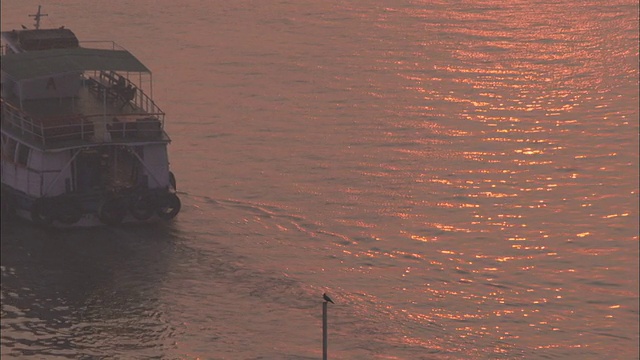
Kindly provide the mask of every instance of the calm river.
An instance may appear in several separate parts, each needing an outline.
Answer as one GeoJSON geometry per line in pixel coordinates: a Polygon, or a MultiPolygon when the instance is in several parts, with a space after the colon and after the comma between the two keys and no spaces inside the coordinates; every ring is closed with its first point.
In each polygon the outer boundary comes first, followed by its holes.
{"type": "Polygon", "coordinates": [[[638,117],[638,2],[630,0],[382,0],[90,1],[2,0],[2,31],[31,25],[38,5],[43,4],[43,27],[67,26],[82,40],[114,40],[131,51],[154,72],[154,99],[167,114],[171,163],[184,208],[172,224],[153,228],[127,227],[60,232],[44,231],[23,223],[3,224],[1,256],[1,359],[319,359],[322,355],[322,294],[326,291],[336,304],[329,304],[329,359],[635,359],[639,358],[638,117]]]}

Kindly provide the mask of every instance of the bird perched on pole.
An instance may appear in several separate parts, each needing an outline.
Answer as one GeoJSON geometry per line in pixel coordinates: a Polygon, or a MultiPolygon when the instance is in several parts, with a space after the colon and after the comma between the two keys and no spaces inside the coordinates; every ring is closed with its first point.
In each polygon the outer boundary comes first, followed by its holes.
{"type": "Polygon", "coordinates": [[[330,303],[335,304],[332,300],[332,299],[328,297],[326,293],[324,293],[323,296],[324,301],[327,302],[332,302],[330,303]]]}

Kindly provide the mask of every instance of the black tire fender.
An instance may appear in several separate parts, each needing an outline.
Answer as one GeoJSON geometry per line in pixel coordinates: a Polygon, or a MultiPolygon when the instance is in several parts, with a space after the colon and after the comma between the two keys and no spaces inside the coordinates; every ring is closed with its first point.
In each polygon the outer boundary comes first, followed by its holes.
{"type": "Polygon", "coordinates": [[[71,225],[77,222],[81,219],[82,215],[82,209],[80,205],[76,200],[70,199],[61,199],[58,203],[56,207],[55,219],[62,223],[67,225],[71,225]]]}
{"type": "Polygon", "coordinates": [[[99,209],[98,215],[101,222],[108,225],[117,225],[121,223],[126,215],[127,211],[126,206],[122,198],[117,197],[112,197],[104,200],[99,209]]]}
{"type": "Polygon", "coordinates": [[[174,193],[166,193],[160,197],[158,201],[157,214],[161,219],[168,220],[173,219],[179,212],[181,208],[181,203],[179,197],[174,193]]]}
{"type": "Polygon", "coordinates": [[[131,203],[129,210],[134,218],[138,220],[143,221],[150,219],[154,214],[156,210],[156,204],[154,200],[151,196],[147,195],[141,195],[143,196],[136,197],[131,203]]]}
{"type": "Polygon", "coordinates": [[[31,212],[31,218],[34,223],[41,225],[49,225],[53,222],[55,209],[51,200],[47,198],[39,198],[34,201],[32,205],[31,212]]]}

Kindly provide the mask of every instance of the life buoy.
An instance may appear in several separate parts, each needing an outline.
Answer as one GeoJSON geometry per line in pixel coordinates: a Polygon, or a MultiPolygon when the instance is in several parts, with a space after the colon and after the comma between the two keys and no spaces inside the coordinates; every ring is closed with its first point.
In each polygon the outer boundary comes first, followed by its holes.
{"type": "Polygon", "coordinates": [[[71,225],[79,221],[82,216],[82,209],[79,203],[75,200],[66,198],[67,199],[60,199],[56,206],[55,219],[62,223],[67,225],[71,225]]]}
{"type": "Polygon", "coordinates": [[[144,195],[138,197],[133,200],[129,209],[133,217],[138,220],[143,221],[147,220],[152,217],[156,209],[156,205],[154,200],[148,195],[144,195]]]}
{"type": "Polygon", "coordinates": [[[157,214],[161,219],[168,220],[173,219],[177,215],[181,208],[181,203],[179,199],[176,194],[172,193],[168,193],[161,196],[158,202],[157,214]]]}
{"type": "Polygon", "coordinates": [[[36,199],[32,205],[31,212],[31,218],[34,223],[41,225],[50,225],[54,218],[54,207],[51,200],[46,198],[40,198],[36,199]]]}
{"type": "Polygon", "coordinates": [[[100,220],[105,224],[110,225],[116,225],[121,223],[126,215],[126,207],[122,199],[116,197],[112,198],[107,198],[100,206],[98,215],[100,220]]]}

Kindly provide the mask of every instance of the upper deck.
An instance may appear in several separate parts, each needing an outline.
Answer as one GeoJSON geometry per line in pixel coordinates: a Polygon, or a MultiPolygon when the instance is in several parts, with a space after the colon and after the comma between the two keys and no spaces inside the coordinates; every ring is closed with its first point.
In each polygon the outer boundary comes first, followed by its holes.
{"type": "Polygon", "coordinates": [[[170,138],[164,130],[165,114],[141,91],[137,90],[131,99],[131,95],[123,94],[112,79],[118,79],[117,73],[99,72],[87,78],[83,77],[77,95],[73,97],[48,99],[35,99],[19,102],[16,96],[3,97],[1,102],[2,114],[1,121],[2,131],[15,138],[43,150],[97,145],[111,143],[169,142],[170,138]]]}
{"type": "Polygon", "coordinates": [[[28,51],[14,44],[4,44],[2,59],[2,132],[21,141],[45,150],[84,146],[94,146],[106,143],[169,142],[169,138],[164,129],[165,115],[147,94],[144,89],[152,90],[151,72],[130,53],[112,42],[91,42],[89,47],[75,46],[66,34],[66,45],[57,45],[48,47],[42,39],[52,38],[45,30],[24,30],[21,32],[43,32],[38,36],[21,36],[19,32],[4,32],[2,38],[6,42],[8,38],[19,39],[37,49],[28,51]]]}

